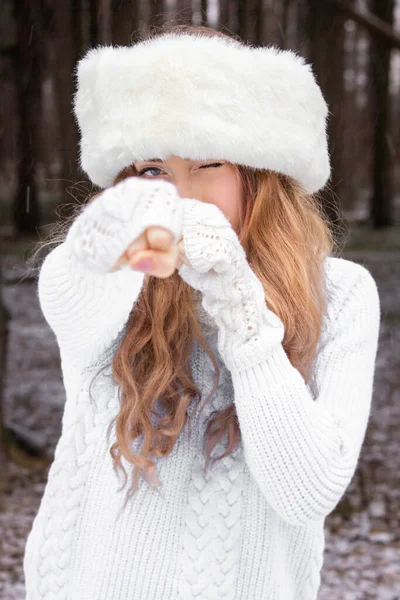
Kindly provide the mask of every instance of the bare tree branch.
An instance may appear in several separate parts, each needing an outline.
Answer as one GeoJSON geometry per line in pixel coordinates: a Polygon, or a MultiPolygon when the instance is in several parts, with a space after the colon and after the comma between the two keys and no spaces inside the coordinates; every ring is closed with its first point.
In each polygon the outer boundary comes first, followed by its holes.
{"type": "Polygon", "coordinates": [[[329,3],[332,4],[345,14],[352,18],[353,20],[362,25],[372,33],[379,36],[387,42],[391,47],[400,49],[400,33],[398,33],[384,21],[371,13],[364,10],[360,10],[350,5],[344,0],[325,0],[329,3]]]}

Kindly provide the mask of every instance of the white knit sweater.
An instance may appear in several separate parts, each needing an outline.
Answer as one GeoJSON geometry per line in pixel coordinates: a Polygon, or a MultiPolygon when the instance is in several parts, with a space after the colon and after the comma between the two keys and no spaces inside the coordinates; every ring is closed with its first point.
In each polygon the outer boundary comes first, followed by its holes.
{"type": "MultiPolygon", "coordinates": [[[[109,449],[115,438],[115,429],[107,438],[107,426],[119,410],[118,389],[111,377],[110,361],[143,284],[144,275],[127,267],[106,274],[92,271],[75,253],[78,229],[71,229],[67,240],[47,255],[39,275],[38,293],[42,311],[59,344],[66,399],[61,434],[40,507],[27,540],[24,559],[27,600],[315,600],[319,588],[324,546],[324,520],[342,498],[355,472],[369,419],[380,318],[379,298],[375,281],[365,267],[344,259],[328,257],[324,264],[329,303],[314,367],[317,397],[288,359],[280,343],[274,343],[260,362],[248,355],[241,369],[228,370],[218,350],[218,326],[201,305],[201,293],[194,293],[199,316],[220,367],[220,384],[212,400],[192,425],[192,438],[183,430],[169,458],[155,460],[161,487],[153,488],[140,478],[138,489],[122,512],[126,488],[122,488],[123,479],[113,469],[109,449]],[[212,411],[235,401],[243,441],[234,453],[204,469],[202,445],[206,420],[212,411]],[[89,397],[89,383],[102,364],[107,368],[92,385],[93,404],[89,397]]],[[[193,375],[206,400],[215,380],[212,363],[196,341],[191,358],[193,375]]],[[[213,456],[222,454],[225,444],[216,447],[213,456]]],[[[131,483],[130,465],[123,459],[131,483]]],[[[261,335],[269,336],[267,326],[261,335]]]]}

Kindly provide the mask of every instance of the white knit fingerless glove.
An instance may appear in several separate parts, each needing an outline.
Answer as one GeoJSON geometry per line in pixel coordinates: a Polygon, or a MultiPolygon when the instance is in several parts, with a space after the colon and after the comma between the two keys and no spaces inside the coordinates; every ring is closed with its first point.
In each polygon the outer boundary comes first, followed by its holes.
{"type": "Polygon", "coordinates": [[[186,256],[190,263],[190,267],[184,264],[179,268],[179,273],[184,281],[203,293],[202,306],[211,315],[218,327],[218,347],[220,354],[229,370],[239,370],[261,362],[272,349],[281,343],[284,335],[284,325],[277,315],[270,310],[266,304],[264,288],[248,263],[245,252],[229,221],[216,205],[201,202],[195,199],[184,199],[183,243],[186,256]]]}
{"type": "MultiPolygon", "coordinates": [[[[68,232],[66,240],[70,245],[71,251],[79,261],[98,273],[109,273],[118,259],[132,242],[150,226],[161,226],[172,232],[176,243],[181,235],[183,216],[183,204],[175,186],[167,181],[151,181],[132,176],[103,191],[85,207],[75,220],[68,232]]],[[[120,268],[131,268],[128,264],[120,268]]]]}

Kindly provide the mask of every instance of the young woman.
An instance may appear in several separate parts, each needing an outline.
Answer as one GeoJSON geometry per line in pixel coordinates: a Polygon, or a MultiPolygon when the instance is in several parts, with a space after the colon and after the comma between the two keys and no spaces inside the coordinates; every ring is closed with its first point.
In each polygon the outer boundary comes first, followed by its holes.
{"type": "Polygon", "coordinates": [[[366,267],[333,255],[335,241],[316,197],[331,175],[326,135],[327,106],[310,68],[299,55],[272,47],[254,47],[206,27],[176,26],[150,35],[132,47],[97,47],[80,60],[74,107],[81,133],[80,166],[102,191],[87,202],[41,265],[37,290],[42,310],[58,341],[66,398],[62,431],[43,498],[26,544],[24,564],[28,600],[189,600],[194,599],[265,600],[315,600],[319,588],[324,546],[324,521],[341,499],[353,477],[368,424],[380,319],[379,298],[375,282],[366,267]],[[137,263],[142,257],[154,259],[151,266],[137,263]]]}

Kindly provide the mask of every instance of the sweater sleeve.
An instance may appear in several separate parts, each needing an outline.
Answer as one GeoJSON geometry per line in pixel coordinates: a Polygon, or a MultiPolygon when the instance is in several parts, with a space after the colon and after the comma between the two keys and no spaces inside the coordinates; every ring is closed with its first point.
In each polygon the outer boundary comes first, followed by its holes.
{"type": "Polygon", "coordinates": [[[45,318],[55,335],[60,349],[61,367],[66,393],[66,399],[62,420],[62,434],[57,444],[42,499],[26,541],[23,563],[26,592],[26,600],[35,600],[47,598],[67,598],[68,576],[72,545],[71,538],[79,511],[94,451],[104,423],[108,422],[110,417],[102,411],[88,409],[87,376],[85,369],[96,362],[102,351],[110,346],[125,323],[134,302],[140,290],[143,275],[128,268],[104,274],[96,272],[83,261],[78,259],[71,250],[71,237],[47,254],[40,271],[38,288],[40,304],[45,318]]]}
{"type": "Polygon", "coordinates": [[[165,181],[145,181],[133,176],[105,190],[88,204],[84,208],[73,222],[64,242],[47,254],[39,274],[38,293],[40,305],[45,318],[55,335],[60,349],[62,369],[67,393],[75,394],[81,374],[85,369],[98,362],[99,358],[114,342],[125,325],[143,286],[144,274],[124,264],[117,272],[112,270],[117,260],[131,243],[150,226],[161,226],[171,231],[177,241],[182,225],[183,207],[175,186],[165,181]]]}
{"type": "MultiPolygon", "coordinates": [[[[290,524],[302,525],[325,518],[335,508],[349,484],[356,469],[369,418],[380,321],[380,301],[375,281],[367,269],[358,264],[359,273],[343,299],[314,363],[315,382],[319,391],[315,399],[300,373],[290,362],[281,343],[272,344],[261,362],[241,354],[241,369],[232,370],[235,404],[242,434],[243,449],[251,472],[267,500],[278,514],[290,524]]],[[[266,336],[264,346],[268,346],[268,329],[264,328],[259,335],[266,336]]]]}
{"type": "Polygon", "coordinates": [[[59,347],[62,367],[67,394],[72,388],[83,371],[94,363],[116,338],[124,326],[142,287],[144,274],[133,270],[128,266],[123,266],[120,270],[104,274],[91,270],[72,253],[70,241],[65,241],[55,248],[47,255],[40,270],[38,282],[38,296],[42,312],[46,321],[55,335],[59,347]]]}

